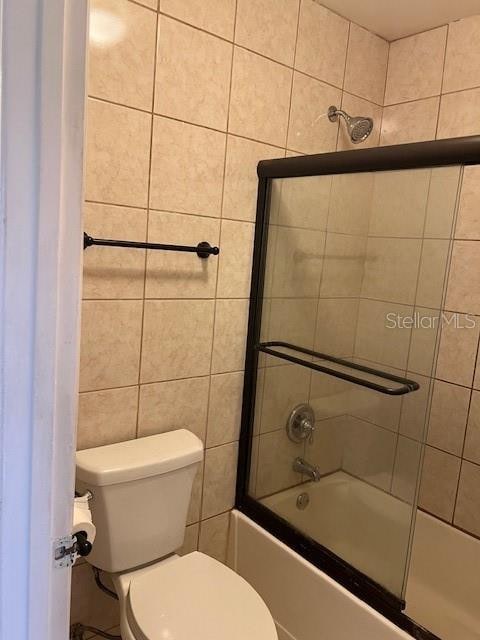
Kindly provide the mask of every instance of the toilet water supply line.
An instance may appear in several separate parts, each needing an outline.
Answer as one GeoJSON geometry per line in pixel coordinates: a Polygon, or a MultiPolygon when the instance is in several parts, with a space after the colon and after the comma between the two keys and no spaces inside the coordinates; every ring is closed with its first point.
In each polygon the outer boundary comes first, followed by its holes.
{"type": "Polygon", "coordinates": [[[85,632],[94,633],[99,636],[108,640],[122,640],[121,636],[115,635],[110,634],[104,631],[98,629],[94,627],[84,625],[80,623],[78,623],[71,626],[70,631],[70,640],[85,640],[85,632]]]}
{"type": "MultiPolygon", "coordinates": [[[[122,640],[121,636],[113,635],[99,629],[79,623],[71,625],[70,632],[70,640],[84,640],[85,636],[84,634],[88,632],[94,633],[98,636],[105,638],[108,640],[122,640]]],[[[100,571],[97,567],[92,567],[96,584],[98,588],[112,598],[118,600],[118,595],[113,591],[104,585],[100,576],[100,571]]]]}

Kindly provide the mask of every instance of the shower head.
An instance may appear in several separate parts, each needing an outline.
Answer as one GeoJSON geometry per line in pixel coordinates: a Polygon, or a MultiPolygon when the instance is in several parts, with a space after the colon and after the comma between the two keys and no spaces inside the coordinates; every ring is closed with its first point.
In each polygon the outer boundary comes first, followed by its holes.
{"type": "Polygon", "coordinates": [[[351,140],[355,145],[366,140],[372,131],[374,123],[371,117],[352,117],[342,110],[341,110],[334,106],[330,106],[328,112],[328,117],[331,122],[336,122],[339,115],[345,120],[351,140]]]}

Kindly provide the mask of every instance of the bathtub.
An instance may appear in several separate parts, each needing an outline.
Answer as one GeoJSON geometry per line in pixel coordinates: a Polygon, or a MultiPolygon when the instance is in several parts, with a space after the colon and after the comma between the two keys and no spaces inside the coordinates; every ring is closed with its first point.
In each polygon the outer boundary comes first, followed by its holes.
{"type": "Polygon", "coordinates": [[[241,513],[233,510],[230,530],[229,565],[253,586],[267,604],[277,624],[279,640],[412,640],[408,635],[326,575],[241,513]]]}
{"type": "MultiPolygon", "coordinates": [[[[242,514],[234,511],[231,542],[231,563],[234,569],[249,581],[265,599],[279,627],[279,640],[395,640],[412,638],[242,514]]],[[[410,507],[394,497],[343,472],[337,472],[317,483],[307,483],[261,500],[264,505],[380,582],[394,590],[401,588],[407,562],[406,551],[409,533],[410,507]],[[300,493],[308,493],[309,503],[305,509],[297,508],[297,499],[300,493]]],[[[480,640],[480,541],[420,511],[417,516],[406,590],[407,615],[444,640],[480,640]]]]}

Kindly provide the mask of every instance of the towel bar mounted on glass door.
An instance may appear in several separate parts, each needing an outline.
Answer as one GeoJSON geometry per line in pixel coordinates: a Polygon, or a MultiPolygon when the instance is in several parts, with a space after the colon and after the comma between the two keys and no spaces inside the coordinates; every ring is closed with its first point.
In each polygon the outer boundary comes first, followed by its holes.
{"type": "Polygon", "coordinates": [[[260,343],[256,346],[257,350],[265,353],[334,377],[389,395],[403,395],[418,390],[420,385],[415,381],[366,366],[351,362],[345,359],[318,352],[281,341],[260,343]],[[323,365],[318,362],[322,360],[374,376],[396,383],[401,386],[389,386],[380,384],[371,380],[352,375],[352,374],[323,365]],[[317,360],[316,362],[297,357],[280,351],[282,348],[301,353],[309,356],[317,360]]]}
{"type": "Polygon", "coordinates": [[[141,242],[93,238],[84,232],[84,249],[94,245],[101,246],[128,248],[133,248],[157,250],[196,253],[199,258],[206,259],[211,255],[219,255],[220,249],[214,245],[213,247],[207,242],[201,242],[196,246],[190,246],[141,242]]]}

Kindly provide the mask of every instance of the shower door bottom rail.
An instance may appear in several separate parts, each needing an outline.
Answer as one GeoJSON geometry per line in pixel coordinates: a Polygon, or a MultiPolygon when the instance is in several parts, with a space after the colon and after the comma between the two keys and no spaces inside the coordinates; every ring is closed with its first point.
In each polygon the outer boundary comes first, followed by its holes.
{"type": "Polygon", "coordinates": [[[366,366],[351,362],[348,360],[308,349],[281,341],[258,343],[256,350],[267,354],[314,370],[384,394],[396,396],[410,393],[419,389],[420,385],[415,381],[366,366]],[[401,386],[394,386],[384,385],[316,362],[307,360],[278,350],[279,349],[286,349],[310,356],[319,360],[335,363],[343,367],[378,377],[387,381],[396,383],[401,386]]]}

